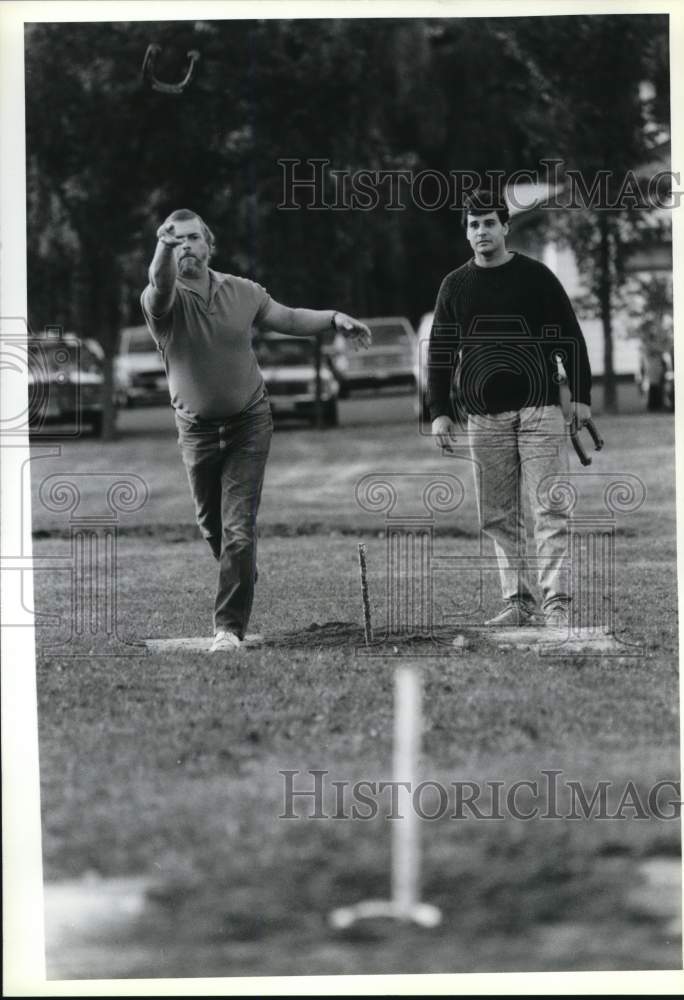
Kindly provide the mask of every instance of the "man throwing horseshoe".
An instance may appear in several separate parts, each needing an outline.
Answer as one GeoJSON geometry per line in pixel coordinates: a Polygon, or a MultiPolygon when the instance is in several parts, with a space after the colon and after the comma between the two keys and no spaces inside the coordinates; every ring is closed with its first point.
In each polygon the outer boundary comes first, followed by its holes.
{"type": "Polygon", "coordinates": [[[468,416],[468,439],[474,474],[481,530],[494,541],[504,604],[502,611],[486,624],[512,626],[532,625],[539,617],[527,567],[524,498],[526,492],[532,513],[544,622],[553,627],[568,627],[570,592],[567,567],[568,545],[567,514],[550,500],[553,485],[568,471],[566,428],[560,406],[556,356],[562,359],[572,395],[572,412],[581,428],[590,418],[591,374],[585,340],[568,297],[552,272],[542,263],[506,248],[509,213],[504,201],[491,190],[479,190],[466,201],[462,222],[474,255],[466,264],[446,276],[439,290],[430,339],[427,398],[436,444],[446,452],[453,452],[453,438],[458,429],[451,417],[450,394],[455,367],[459,363],[459,403],[468,416]]]}
{"type": "Polygon", "coordinates": [[[211,230],[197,213],[182,208],[173,212],[157,230],[157,244],[148,274],[149,282],[141,296],[142,310],[149,329],[164,360],[181,451],[195,507],[197,522],[218,563],[218,583],[214,609],[214,639],[211,651],[237,651],[243,643],[252,608],[256,575],[256,521],[273,427],[267,392],[251,344],[252,327],[299,337],[313,336],[332,328],[348,337],[355,347],[369,347],[371,334],[366,326],[344,313],[328,310],[293,309],[274,301],[262,286],[245,278],[222,273],[208,267],[216,245],[211,230]]]}

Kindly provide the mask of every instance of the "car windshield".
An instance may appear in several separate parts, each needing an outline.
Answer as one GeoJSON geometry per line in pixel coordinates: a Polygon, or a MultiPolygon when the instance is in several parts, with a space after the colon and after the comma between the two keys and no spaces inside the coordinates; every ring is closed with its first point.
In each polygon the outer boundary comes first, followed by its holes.
{"type": "Polygon", "coordinates": [[[254,340],[254,350],[260,365],[265,367],[278,366],[293,366],[310,365],[314,363],[313,350],[313,343],[309,339],[287,338],[282,340],[278,339],[265,338],[254,340]]]}
{"type": "Polygon", "coordinates": [[[402,326],[398,324],[370,324],[372,339],[372,345],[375,347],[379,346],[383,347],[390,346],[406,346],[408,337],[406,329],[402,326]]]}
{"type": "Polygon", "coordinates": [[[79,367],[81,371],[92,372],[100,372],[102,368],[101,360],[88,348],[81,344],[78,350],[79,367]]]}
{"type": "Polygon", "coordinates": [[[29,344],[29,367],[39,374],[45,369],[52,374],[61,372],[78,371],[90,373],[100,373],[102,368],[101,363],[97,356],[82,343],[69,341],[56,343],[40,342],[29,344]]]}
{"type": "Polygon", "coordinates": [[[153,338],[147,330],[143,330],[131,335],[127,347],[127,353],[145,353],[154,352],[156,349],[153,338]]]}

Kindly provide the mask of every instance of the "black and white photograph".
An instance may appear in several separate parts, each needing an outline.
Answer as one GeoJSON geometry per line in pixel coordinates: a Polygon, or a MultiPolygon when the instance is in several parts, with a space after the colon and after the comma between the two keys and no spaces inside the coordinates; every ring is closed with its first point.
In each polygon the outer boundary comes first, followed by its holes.
{"type": "Polygon", "coordinates": [[[677,993],[682,989],[682,888],[675,402],[676,232],[684,189],[674,150],[683,20],[674,4],[509,3],[3,3],[0,13],[3,164],[0,333],[2,502],[3,776],[7,995],[189,995],[255,994],[436,992],[677,993]]]}

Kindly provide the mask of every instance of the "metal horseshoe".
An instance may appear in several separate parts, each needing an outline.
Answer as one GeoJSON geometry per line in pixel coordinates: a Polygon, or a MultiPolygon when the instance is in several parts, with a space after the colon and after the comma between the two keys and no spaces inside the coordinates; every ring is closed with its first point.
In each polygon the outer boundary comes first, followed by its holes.
{"type": "Polygon", "coordinates": [[[200,57],[199,51],[193,50],[187,51],[187,57],[190,62],[184,79],[177,83],[166,83],[157,79],[154,72],[156,59],[161,50],[161,45],[153,43],[148,46],[143,60],[142,71],[143,80],[150,83],[152,89],[163,93],[174,94],[181,94],[191,81],[194,75],[196,64],[200,57]]]}

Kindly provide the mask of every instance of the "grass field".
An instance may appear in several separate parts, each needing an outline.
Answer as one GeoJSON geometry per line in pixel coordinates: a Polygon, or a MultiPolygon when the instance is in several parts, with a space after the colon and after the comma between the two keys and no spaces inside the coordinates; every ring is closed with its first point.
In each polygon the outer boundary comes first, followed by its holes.
{"type": "MultiPolygon", "coordinates": [[[[359,652],[361,613],[355,543],[367,542],[374,621],[381,628],[385,613],[385,522],[354,503],[354,485],[368,473],[438,475],[446,471],[463,479],[467,494],[459,510],[434,520],[439,554],[477,552],[478,531],[467,462],[445,459],[414,430],[409,399],[349,401],[339,431],[279,430],[274,438],[261,515],[260,577],[252,625],[265,633],[270,645],[226,660],[199,654],[109,656],[99,637],[70,644],[58,655],[47,647],[67,637],[71,604],[68,573],[51,571],[36,575],[36,607],[63,616],[63,625],[37,630],[39,712],[45,875],[52,884],[92,873],[109,878],[140,876],[147,888],[143,912],[119,938],[53,957],[53,976],[176,976],[642,969],[681,968],[678,887],[671,875],[681,850],[679,822],[624,813],[625,819],[440,819],[423,823],[423,897],[443,909],[443,924],[433,931],[373,922],[342,934],[327,927],[331,908],[389,892],[389,819],[310,820],[279,817],[284,810],[284,771],[324,770],[330,782],[390,779],[393,671],[398,663],[418,662],[425,678],[422,774],[439,783],[538,780],[550,768],[590,789],[603,779],[616,797],[630,780],[643,798],[656,781],[679,777],[673,422],[664,415],[629,415],[600,419],[608,449],[578,481],[583,514],[597,514],[608,477],[637,476],[648,491],[640,510],[616,517],[616,612],[618,636],[638,646],[638,656],[549,658],[475,644],[463,653],[419,655],[436,649],[416,644],[413,655],[368,657],[359,652]]],[[[145,478],[151,496],[141,511],[120,516],[117,556],[120,634],[127,639],[210,634],[215,567],[197,532],[168,413],[154,410],[123,415],[121,439],[108,446],[83,440],[33,462],[34,556],[62,558],[69,550],[69,518],[43,508],[39,483],[54,473],[79,477],[84,512],[102,505],[94,472],[132,472],[145,478]]],[[[479,620],[498,606],[495,578],[480,589],[472,573],[444,573],[435,586],[435,614],[472,611],[479,620]]]]}

